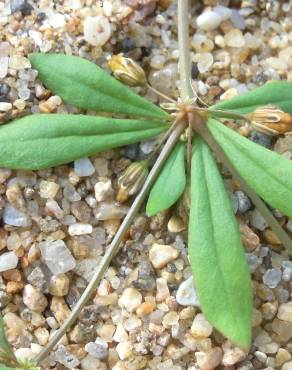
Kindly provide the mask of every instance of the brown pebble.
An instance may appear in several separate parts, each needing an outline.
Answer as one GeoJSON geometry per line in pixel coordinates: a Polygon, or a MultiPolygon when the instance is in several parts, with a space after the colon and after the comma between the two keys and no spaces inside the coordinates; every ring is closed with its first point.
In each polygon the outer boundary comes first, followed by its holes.
{"type": "Polygon", "coordinates": [[[28,267],[29,265],[29,261],[27,255],[23,255],[25,256],[22,256],[20,260],[21,260],[21,266],[23,269],[28,267]]]}
{"type": "Polygon", "coordinates": [[[22,282],[8,281],[7,285],[6,286],[6,292],[12,294],[20,292],[24,287],[24,283],[22,282]]]}
{"type": "Polygon", "coordinates": [[[136,310],[136,314],[140,317],[147,315],[152,312],[155,308],[155,306],[156,306],[154,302],[146,301],[148,302],[144,302],[139,305],[136,310]]]}
{"type": "Polygon", "coordinates": [[[246,251],[249,252],[251,252],[255,250],[260,244],[260,240],[257,234],[249,227],[245,224],[241,223],[240,226],[241,239],[246,251]]]}
{"type": "Polygon", "coordinates": [[[171,5],[172,1],[173,0],[159,0],[158,5],[165,10],[171,5]]]}
{"type": "Polygon", "coordinates": [[[52,299],[50,308],[55,317],[59,324],[63,324],[63,322],[67,319],[71,312],[66,303],[64,299],[60,297],[53,297],[52,299]]]}
{"type": "Polygon", "coordinates": [[[22,278],[20,271],[16,269],[13,269],[5,271],[2,274],[5,280],[10,281],[17,282],[21,282],[22,278]]]}
{"type": "Polygon", "coordinates": [[[87,354],[87,353],[84,348],[84,345],[78,344],[70,344],[66,346],[66,348],[69,352],[75,356],[80,360],[86,356],[87,354]]]}

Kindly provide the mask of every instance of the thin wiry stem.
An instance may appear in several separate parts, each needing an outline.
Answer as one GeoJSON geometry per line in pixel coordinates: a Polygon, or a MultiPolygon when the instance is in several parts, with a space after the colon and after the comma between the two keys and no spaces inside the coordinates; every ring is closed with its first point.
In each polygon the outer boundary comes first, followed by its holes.
{"type": "Polygon", "coordinates": [[[60,340],[73,323],[74,323],[84,306],[92,296],[93,292],[94,292],[113,258],[116,254],[118,250],[126,232],[130,226],[150,190],[162,167],[166,159],[167,159],[173,148],[179,139],[181,134],[184,130],[186,124],[184,118],[175,126],[162,150],[151,170],[140,192],[135,199],[129,211],[124,219],[111,244],[106,248],[106,252],[97,268],[91,281],[83,293],[77,304],[75,305],[73,310],[67,319],[54,335],[46,347],[38,354],[34,360],[35,363],[38,364],[45,359],[48,354],[60,340]]]}
{"type": "Polygon", "coordinates": [[[179,54],[179,65],[181,88],[181,97],[183,101],[187,101],[195,96],[192,86],[191,81],[191,61],[189,49],[189,43],[190,45],[189,36],[189,0],[178,0],[178,32],[179,54]]]}
{"type": "Polygon", "coordinates": [[[175,100],[161,92],[152,86],[148,83],[147,82],[147,87],[151,90],[157,95],[172,103],[176,105],[176,100],[175,100]]]}

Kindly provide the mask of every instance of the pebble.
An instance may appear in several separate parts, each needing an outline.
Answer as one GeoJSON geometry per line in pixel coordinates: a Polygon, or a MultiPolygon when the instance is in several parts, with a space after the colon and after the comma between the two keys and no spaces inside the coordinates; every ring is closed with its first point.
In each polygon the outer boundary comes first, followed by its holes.
{"type": "Polygon", "coordinates": [[[128,334],[127,333],[122,324],[118,324],[116,328],[115,332],[112,338],[115,342],[124,342],[128,340],[129,338],[128,334]]]}
{"type": "Polygon", "coordinates": [[[60,187],[57,183],[51,181],[47,181],[43,180],[40,183],[40,194],[41,198],[43,198],[48,199],[48,198],[52,199],[56,196],[58,191],[60,187]]]}
{"type": "Polygon", "coordinates": [[[282,277],[282,274],[281,269],[275,268],[271,269],[269,269],[265,272],[263,276],[263,280],[264,284],[271,288],[276,288],[280,282],[282,277]]]}
{"type": "Polygon", "coordinates": [[[71,312],[66,303],[63,297],[53,297],[51,301],[50,309],[55,317],[57,321],[61,326],[66,319],[67,319],[71,312]]]}
{"type": "Polygon", "coordinates": [[[50,278],[49,285],[49,292],[54,296],[60,297],[65,296],[68,294],[69,290],[70,281],[66,274],[61,273],[63,274],[54,275],[50,278]]]}
{"type": "Polygon", "coordinates": [[[126,213],[127,213],[129,209],[127,206],[116,204],[118,203],[112,202],[102,202],[96,207],[95,212],[95,218],[98,220],[103,221],[108,220],[119,219],[123,218],[126,213]]]}
{"type": "Polygon", "coordinates": [[[108,346],[107,342],[106,342],[100,338],[96,338],[96,341],[94,342],[90,342],[85,345],[85,349],[89,354],[90,355],[97,359],[102,360],[106,359],[108,355],[108,346]]]}
{"type": "Polygon", "coordinates": [[[245,46],[245,39],[240,29],[233,29],[226,33],[224,38],[227,46],[237,48],[241,48],[245,46]]]}
{"type": "Polygon", "coordinates": [[[212,31],[216,29],[220,24],[222,20],[222,18],[217,12],[211,11],[206,11],[197,18],[197,26],[201,29],[205,31],[212,31]]]}
{"type": "Polygon", "coordinates": [[[197,66],[200,73],[204,73],[210,70],[212,66],[214,61],[213,56],[211,53],[205,52],[207,53],[197,53],[193,58],[193,62],[197,62],[197,66]]]}
{"type": "Polygon", "coordinates": [[[249,252],[251,252],[255,250],[260,244],[260,239],[256,233],[247,225],[243,223],[240,223],[240,228],[241,238],[246,251],[249,252]]]}
{"type": "Polygon", "coordinates": [[[170,311],[163,317],[162,324],[165,328],[168,328],[178,324],[179,318],[179,317],[178,313],[174,311],[170,311]]]}
{"type": "Polygon", "coordinates": [[[106,370],[106,368],[102,367],[102,363],[96,358],[90,355],[88,355],[82,359],[81,360],[81,366],[82,370],[106,370]]]}
{"type": "Polygon", "coordinates": [[[29,284],[28,284],[24,287],[23,294],[23,302],[27,307],[33,311],[39,312],[43,312],[46,308],[48,304],[48,302],[44,294],[42,293],[37,289],[33,286],[29,284]]]}
{"type": "Polygon", "coordinates": [[[222,21],[226,21],[232,17],[232,10],[230,8],[220,5],[218,5],[213,8],[213,11],[219,15],[221,17],[222,21]]]}
{"type": "Polygon", "coordinates": [[[286,322],[292,323],[292,301],[289,301],[291,302],[281,304],[279,307],[277,317],[281,320],[288,321],[286,322]]]}
{"type": "Polygon", "coordinates": [[[108,199],[113,196],[113,190],[112,188],[111,181],[109,180],[104,182],[101,181],[96,183],[94,187],[96,201],[101,202],[108,199]]]}
{"type": "Polygon", "coordinates": [[[167,283],[167,281],[163,278],[157,278],[156,281],[156,287],[157,285],[156,292],[156,301],[158,302],[162,302],[166,300],[170,295],[169,289],[167,283]]]}
{"type": "Polygon", "coordinates": [[[235,191],[234,194],[237,199],[238,203],[238,211],[243,214],[251,208],[251,203],[248,197],[244,192],[240,191],[235,191]]]}
{"type": "Polygon", "coordinates": [[[275,360],[275,364],[276,366],[280,366],[284,363],[290,360],[291,359],[291,355],[287,350],[283,348],[279,348],[279,349],[276,355],[275,360]]]}
{"type": "Polygon", "coordinates": [[[230,342],[228,341],[223,344],[223,349],[224,353],[222,361],[222,364],[225,366],[232,366],[244,360],[246,357],[247,356],[245,352],[239,348],[237,347],[232,346],[230,342]]]}
{"type": "Polygon", "coordinates": [[[107,17],[101,16],[97,16],[95,17],[89,17],[85,18],[84,23],[84,37],[86,41],[90,44],[94,46],[102,46],[108,41],[111,36],[111,26],[109,22],[107,17]]]}
{"type": "Polygon", "coordinates": [[[131,312],[135,311],[142,302],[142,296],[140,292],[137,289],[133,288],[126,288],[123,292],[121,296],[118,301],[119,306],[125,309],[129,312],[131,312]]]}
{"type": "Polygon", "coordinates": [[[212,325],[208,322],[203,314],[200,313],[195,316],[195,317],[190,330],[191,330],[191,334],[196,338],[206,338],[210,336],[213,330],[213,329],[212,325]]]}
{"type": "Polygon", "coordinates": [[[45,241],[40,243],[39,246],[42,256],[46,264],[53,274],[56,275],[70,271],[74,269],[76,265],[76,262],[74,258],[64,242],[65,241],[59,240],[54,241],[45,241]]]}
{"type": "Polygon", "coordinates": [[[44,293],[47,293],[48,291],[47,284],[47,280],[45,274],[43,270],[40,266],[36,266],[27,277],[28,282],[40,291],[44,293]]]}
{"type": "Polygon", "coordinates": [[[128,358],[132,355],[132,345],[130,341],[126,341],[124,342],[118,343],[116,347],[116,350],[120,359],[120,360],[124,360],[128,358]]]}
{"type": "MultiPolygon", "coordinates": [[[[31,64],[29,60],[25,57],[16,55],[14,55],[10,57],[9,62],[9,68],[17,70],[23,70],[21,69],[31,68],[31,64]]],[[[25,98],[24,100],[26,100],[25,98]]]]}
{"type": "Polygon", "coordinates": [[[64,345],[59,345],[59,346],[56,352],[55,353],[55,357],[56,361],[63,365],[67,368],[71,369],[76,368],[79,364],[80,363],[77,357],[76,357],[66,349],[64,345]]]}
{"type": "Polygon", "coordinates": [[[74,236],[78,235],[91,234],[93,230],[93,229],[92,225],[88,224],[79,223],[75,223],[71,225],[70,225],[68,229],[68,231],[69,235],[74,236]]]}
{"type": "Polygon", "coordinates": [[[64,188],[63,194],[66,199],[71,202],[76,202],[81,200],[81,196],[79,194],[72,185],[68,183],[64,188]]]}
{"type": "Polygon", "coordinates": [[[136,311],[137,316],[142,317],[151,313],[155,308],[156,307],[154,302],[149,301],[141,303],[137,308],[136,311]]]}
{"type": "Polygon", "coordinates": [[[34,331],[34,335],[38,341],[39,344],[43,346],[44,346],[48,343],[49,337],[49,331],[45,328],[40,328],[42,327],[38,328],[34,331]]]}
{"type": "Polygon", "coordinates": [[[185,230],[186,226],[182,220],[179,216],[174,215],[169,219],[168,223],[167,228],[168,226],[168,231],[172,233],[178,233],[184,230],[185,230]]]}
{"type": "Polygon", "coordinates": [[[267,224],[267,223],[263,217],[257,209],[254,209],[250,214],[250,220],[251,226],[255,227],[257,229],[262,231],[266,229],[268,225],[267,224]]]}
{"type": "Polygon", "coordinates": [[[185,306],[193,306],[200,307],[200,303],[194,286],[194,280],[192,276],[189,277],[189,278],[181,283],[178,289],[176,296],[176,300],[180,305],[185,306]]]}
{"type": "Polygon", "coordinates": [[[93,276],[96,269],[96,268],[100,262],[100,257],[96,258],[88,258],[80,260],[78,260],[74,269],[74,271],[75,273],[83,278],[88,282],[90,282],[93,276]]]}
{"type": "Polygon", "coordinates": [[[266,363],[267,359],[267,355],[264,353],[260,351],[255,351],[255,353],[254,353],[256,358],[261,362],[264,363],[266,363]]]}
{"type": "Polygon", "coordinates": [[[13,251],[11,252],[7,252],[0,255],[0,272],[1,272],[16,268],[18,263],[18,258],[14,252],[13,251]]]}
{"type": "Polygon", "coordinates": [[[0,56],[0,79],[1,79],[5,78],[8,72],[9,60],[8,56],[0,56]]]}
{"type": "Polygon", "coordinates": [[[292,370],[292,361],[288,361],[290,362],[286,362],[281,368],[281,370],[292,370]]]}
{"type": "Polygon", "coordinates": [[[1,102],[0,103],[0,111],[3,112],[7,112],[12,109],[12,105],[11,103],[1,102]]]}
{"type": "Polygon", "coordinates": [[[27,0],[11,0],[10,3],[10,9],[12,14],[19,11],[24,15],[30,15],[31,12],[33,8],[31,4],[29,4],[27,0]]]}
{"type": "Polygon", "coordinates": [[[197,361],[198,366],[203,370],[211,370],[216,368],[221,363],[223,355],[222,350],[220,347],[215,347],[210,350],[211,351],[205,352],[195,352],[195,356],[197,361]]]}
{"type": "Polygon", "coordinates": [[[149,252],[149,258],[154,268],[158,269],[162,268],[168,264],[166,263],[168,263],[176,259],[179,255],[179,251],[171,246],[158,244],[154,243],[149,252]]]}
{"type": "Polygon", "coordinates": [[[95,170],[95,168],[89,158],[85,157],[74,161],[74,172],[75,172],[77,176],[82,177],[90,176],[94,174],[95,170]]]}
{"type": "Polygon", "coordinates": [[[30,226],[31,225],[31,221],[29,217],[23,212],[13,207],[9,204],[6,204],[3,215],[3,220],[6,224],[18,227],[23,227],[25,228],[30,226]]]}

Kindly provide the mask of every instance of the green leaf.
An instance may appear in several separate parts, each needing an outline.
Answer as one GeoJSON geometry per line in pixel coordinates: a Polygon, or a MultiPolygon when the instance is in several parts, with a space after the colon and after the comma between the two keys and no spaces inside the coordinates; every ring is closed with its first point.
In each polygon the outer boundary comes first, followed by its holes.
{"type": "Polygon", "coordinates": [[[0,127],[0,166],[16,169],[40,169],[63,164],[82,157],[92,155],[98,152],[120,146],[151,138],[166,130],[168,126],[164,124],[139,120],[115,119],[107,117],[102,117],[62,114],[37,114],[22,118],[0,127]]]}
{"type": "Polygon", "coordinates": [[[4,324],[2,316],[0,314],[0,351],[2,350],[3,352],[11,358],[15,359],[14,353],[11,346],[7,340],[4,328],[4,324]]]}
{"type": "Polygon", "coordinates": [[[211,109],[213,108],[237,112],[240,113],[249,113],[254,111],[258,106],[271,105],[276,105],[285,112],[292,113],[292,83],[282,81],[272,82],[267,83],[263,86],[255,89],[255,90],[248,92],[227,100],[220,102],[211,107],[211,109]]]}
{"type": "Polygon", "coordinates": [[[65,101],[74,105],[79,108],[101,112],[123,113],[132,116],[136,116],[160,118],[167,118],[167,114],[161,109],[145,99],[136,94],[127,87],[112,77],[102,69],[93,63],[85,59],[75,56],[69,56],[61,54],[53,54],[33,53],[29,58],[33,68],[38,71],[39,77],[46,86],[65,101]]]}
{"type": "Polygon", "coordinates": [[[292,202],[288,200],[292,199],[292,162],[278,154],[263,147],[241,136],[218,121],[209,119],[207,125],[215,139],[222,148],[234,166],[250,187],[268,203],[290,217],[292,217],[292,202]]]}
{"type": "Polygon", "coordinates": [[[191,206],[189,222],[189,252],[191,265],[197,290],[203,313],[212,325],[235,344],[247,351],[250,345],[251,337],[251,320],[252,304],[250,276],[241,241],[238,225],[235,219],[229,198],[225,190],[223,182],[209,148],[200,138],[196,138],[192,157],[191,180],[191,206]]]}
{"type": "Polygon", "coordinates": [[[146,208],[146,212],[148,216],[152,216],[158,213],[171,207],[178,199],[182,194],[184,190],[186,184],[185,167],[185,144],[180,142],[176,146],[170,155],[162,169],[151,191],[148,199],[146,208]]]}
{"type": "Polygon", "coordinates": [[[15,368],[7,367],[4,365],[0,364],[0,370],[18,370],[15,368]]]}

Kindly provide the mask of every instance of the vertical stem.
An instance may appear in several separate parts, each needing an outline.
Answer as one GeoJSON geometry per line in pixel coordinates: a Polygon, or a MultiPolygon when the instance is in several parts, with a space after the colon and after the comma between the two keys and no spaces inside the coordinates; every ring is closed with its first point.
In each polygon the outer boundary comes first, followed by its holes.
{"type": "Polygon", "coordinates": [[[114,238],[111,243],[107,248],[106,252],[96,270],[92,279],[74,308],[70,315],[67,319],[54,335],[48,344],[34,359],[35,363],[38,364],[45,359],[48,354],[60,340],[76,319],[84,306],[91,297],[94,291],[97,287],[112,259],[117,252],[126,232],[130,226],[134,218],[138,212],[160,171],[165,161],[171,152],[173,148],[179,139],[181,134],[184,130],[186,124],[184,116],[174,128],[150,172],[141,190],[135,199],[128,213],[124,219],[114,238]]]}
{"type": "Polygon", "coordinates": [[[178,32],[179,54],[179,68],[180,72],[181,92],[181,97],[183,101],[187,100],[194,97],[194,94],[191,83],[191,59],[189,49],[189,0],[178,0],[178,32]]]}

